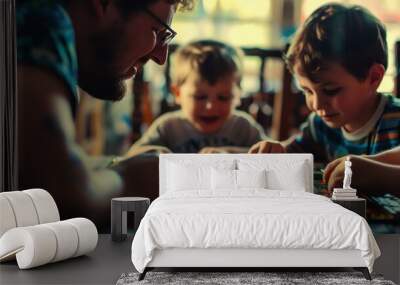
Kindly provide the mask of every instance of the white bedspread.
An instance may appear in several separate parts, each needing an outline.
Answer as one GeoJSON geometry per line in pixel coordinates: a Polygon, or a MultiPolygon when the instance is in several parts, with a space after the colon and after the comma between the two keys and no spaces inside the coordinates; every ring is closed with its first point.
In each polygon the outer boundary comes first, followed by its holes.
{"type": "Polygon", "coordinates": [[[216,197],[198,196],[197,192],[185,191],[185,197],[169,194],[165,194],[154,201],[141,222],[132,244],[132,261],[136,269],[141,273],[151,260],[155,249],[176,248],[256,248],[327,249],[359,249],[371,273],[374,261],[381,254],[366,220],[358,215],[332,202],[326,197],[305,192],[253,190],[239,192],[234,195],[216,197]]]}

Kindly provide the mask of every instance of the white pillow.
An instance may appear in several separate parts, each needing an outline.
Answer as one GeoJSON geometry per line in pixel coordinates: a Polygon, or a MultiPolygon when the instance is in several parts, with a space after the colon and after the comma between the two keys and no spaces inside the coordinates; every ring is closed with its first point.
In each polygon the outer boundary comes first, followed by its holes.
{"type": "Polygon", "coordinates": [[[221,160],[210,162],[205,160],[193,162],[192,160],[185,159],[183,160],[178,160],[170,161],[166,164],[167,172],[166,185],[167,183],[167,191],[188,191],[193,190],[208,191],[212,191],[211,182],[211,168],[220,169],[231,170],[235,169],[236,161],[234,160],[221,160]]]}
{"type": "Polygon", "coordinates": [[[306,172],[304,167],[304,163],[300,163],[294,164],[292,168],[286,170],[277,168],[276,169],[272,169],[267,172],[268,188],[279,190],[297,191],[301,191],[306,192],[307,179],[306,172]]]}
{"type": "Polygon", "coordinates": [[[248,160],[242,159],[237,161],[239,170],[253,170],[267,169],[267,188],[274,190],[302,191],[306,191],[309,185],[306,161],[294,161],[286,159],[284,160],[278,160],[270,161],[258,159],[256,160],[248,160]]]}
{"type": "Polygon", "coordinates": [[[221,189],[230,191],[235,190],[236,190],[236,170],[228,169],[221,169],[211,168],[211,188],[214,190],[221,190],[221,189]]]}
{"type": "Polygon", "coordinates": [[[236,170],[236,175],[237,187],[240,188],[267,188],[267,172],[264,168],[263,170],[236,170]]]}
{"type": "Polygon", "coordinates": [[[266,170],[229,170],[211,168],[212,186],[213,191],[217,190],[231,191],[238,190],[241,188],[267,188],[267,183],[266,170]]]}
{"type": "Polygon", "coordinates": [[[210,180],[210,173],[211,167],[187,166],[179,164],[173,163],[169,163],[169,167],[168,171],[169,175],[167,179],[167,185],[168,191],[181,191],[197,189],[211,189],[210,180]]]}

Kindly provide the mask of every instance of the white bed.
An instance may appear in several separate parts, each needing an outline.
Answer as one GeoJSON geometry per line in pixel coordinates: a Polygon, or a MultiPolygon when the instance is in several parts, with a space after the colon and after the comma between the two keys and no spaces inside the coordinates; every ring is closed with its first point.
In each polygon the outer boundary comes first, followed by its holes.
{"type": "Polygon", "coordinates": [[[142,221],[134,238],[132,246],[132,261],[137,270],[142,273],[141,279],[149,269],[156,267],[310,267],[352,267],[361,269],[368,279],[372,270],[374,261],[381,254],[367,222],[360,216],[332,202],[328,198],[313,194],[313,159],[311,154],[268,154],[258,155],[250,154],[225,155],[169,154],[160,156],[160,197],[153,202],[142,221]]]}

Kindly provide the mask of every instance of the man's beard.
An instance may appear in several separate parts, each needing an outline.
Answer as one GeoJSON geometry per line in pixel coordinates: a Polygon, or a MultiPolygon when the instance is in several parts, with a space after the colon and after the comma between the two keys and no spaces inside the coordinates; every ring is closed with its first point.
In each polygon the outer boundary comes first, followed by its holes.
{"type": "Polygon", "coordinates": [[[91,41],[90,52],[89,58],[92,60],[86,61],[85,62],[87,66],[84,66],[78,63],[78,83],[79,87],[94,97],[104,100],[118,101],[124,97],[126,90],[126,86],[124,80],[116,77],[117,75],[115,71],[112,67],[116,57],[118,55],[119,45],[118,36],[121,34],[118,28],[105,34],[93,35],[91,41]],[[91,61],[91,65],[87,63],[91,61]]]}
{"type": "Polygon", "coordinates": [[[81,74],[80,72],[79,79],[79,87],[85,91],[92,96],[104,100],[117,101],[121,100],[124,96],[126,91],[126,85],[124,81],[120,79],[104,76],[98,76],[97,72],[89,74],[81,74]]]}

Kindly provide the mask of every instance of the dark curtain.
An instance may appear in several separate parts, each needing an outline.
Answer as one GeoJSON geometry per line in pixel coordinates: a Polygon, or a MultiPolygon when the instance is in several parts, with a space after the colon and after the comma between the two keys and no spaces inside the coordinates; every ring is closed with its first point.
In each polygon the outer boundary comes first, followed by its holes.
{"type": "Polygon", "coordinates": [[[1,134],[0,143],[0,191],[8,191],[17,190],[17,138],[16,93],[16,36],[15,13],[15,0],[0,0],[0,130],[1,134]]]}

